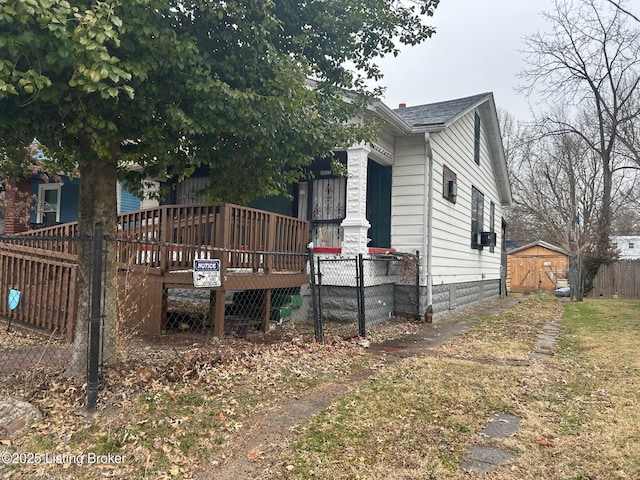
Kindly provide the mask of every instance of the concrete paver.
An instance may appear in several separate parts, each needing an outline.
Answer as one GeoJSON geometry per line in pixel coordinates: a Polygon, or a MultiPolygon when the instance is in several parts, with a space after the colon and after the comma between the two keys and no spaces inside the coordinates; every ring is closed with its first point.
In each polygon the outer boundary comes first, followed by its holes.
{"type": "MultiPolygon", "coordinates": [[[[475,476],[482,476],[516,461],[517,457],[508,451],[498,447],[479,444],[469,448],[467,455],[461,465],[463,470],[475,476]]],[[[493,416],[481,433],[483,440],[495,442],[509,437],[515,434],[520,423],[520,418],[511,414],[499,413],[493,416]]],[[[531,361],[539,360],[552,355],[557,347],[560,327],[556,322],[549,322],[542,327],[542,333],[537,335],[534,350],[530,356],[531,361]]]]}
{"type": "Polygon", "coordinates": [[[514,415],[502,413],[499,413],[494,415],[489,421],[486,427],[481,431],[481,435],[486,438],[493,440],[504,439],[514,435],[520,423],[520,418],[514,415]]]}
{"type": "Polygon", "coordinates": [[[517,460],[516,456],[502,449],[482,446],[472,446],[469,450],[468,455],[462,463],[461,468],[465,471],[474,475],[485,475],[496,469],[513,463],[517,460]]]}

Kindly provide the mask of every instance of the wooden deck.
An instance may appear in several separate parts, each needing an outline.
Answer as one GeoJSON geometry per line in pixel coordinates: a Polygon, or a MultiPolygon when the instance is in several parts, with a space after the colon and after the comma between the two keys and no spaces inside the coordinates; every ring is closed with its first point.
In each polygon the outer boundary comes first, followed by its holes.
{"type": "MultiPolygon", "coordinates": [[[[119,272],[118,285],[121,311],[127,312],[127,324],[149,333],[160,333],[167,311],[167,288],[194,288],[193,269],[195,259],[219,259],[221,286],[212,288],[212,312],[214,316],[214,334],[222,336],[224,329],[224,300],[226,291],[257,290],[264,292],[264,315],[263,328],[268,328],[271,290],[299,286],[308,283],[306,248],[308,241],[308,222],[278,214],[230,204],[216,205],[167,206],[119,214],[116,253],[119,272]]],[[[22,291],[24,302],[12,314],[16,320],[49,330],[55,329],[71,338],[77,312],[77,222],[26,232],[26,238],[0,242],[0,281],[4,290],[15,288],[22,291]],[[51,299],[46,306],[38,304],[37,299],[51,299]],[[43,320],[43,308],[51,313],[43,320]],[[64,307],[57,304],[64,298],[64,307]]],[[[0,309],[0,314],[6,317],[10,314],[5,302],[0,309]]]]}

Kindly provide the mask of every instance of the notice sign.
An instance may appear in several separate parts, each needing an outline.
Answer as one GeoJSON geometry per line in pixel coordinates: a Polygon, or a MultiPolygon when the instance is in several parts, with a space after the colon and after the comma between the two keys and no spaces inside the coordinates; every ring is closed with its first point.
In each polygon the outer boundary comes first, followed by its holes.
{"type": "Polygon", "coordinates": [[[220,263],[220,259],[194,259],[193,278],[195,287],[217,287],[221,286],[220,263]]]}

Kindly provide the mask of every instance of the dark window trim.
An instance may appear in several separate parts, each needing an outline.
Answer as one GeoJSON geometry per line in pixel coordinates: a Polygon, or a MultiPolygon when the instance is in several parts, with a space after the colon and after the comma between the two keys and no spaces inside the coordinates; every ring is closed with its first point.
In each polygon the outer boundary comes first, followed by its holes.
{"type": "Polygon", "coordinates": [[[474,160],[476,164],[480,165],[480,150],[481,124],[480,115],[476,112],[474,114],[474,160]]]}
{"type": "MultiPolygon", "coordinates": [[[[490,232],[495,233],[495,204],[492,200],[490,203],[490,232]]],[[[491,245],[489,249],[490,253],[494,253],[495,249],[495,245],[491,245]]]]}
{"type": "Polygon", "coordinates": [[[473,249],[482,250],[481,240],[480,238],[484,225],[484,194],[474,186],[472,186],[471,201],[471,248],[473,249]]]}
{"type": "Polygon", "coordinates": [[[455,204],[457,199],[457,176],[450,168],[443,164],[443,175],[442,194],[444,198],[451,202],[455,204]],[[453,182],[453,192],[451,191],[450,182],[453,182]]]}

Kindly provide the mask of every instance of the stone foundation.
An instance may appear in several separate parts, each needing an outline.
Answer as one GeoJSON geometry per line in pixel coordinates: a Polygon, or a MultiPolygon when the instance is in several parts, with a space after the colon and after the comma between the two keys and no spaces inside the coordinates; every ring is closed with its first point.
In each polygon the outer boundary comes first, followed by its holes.
{"type": "MultiPolygon", "coordinates": [[[[420,319],[424,318],[427,307],[427,287],[418,287],[410,285],[389,284],[370,285],[365,287],[365,318],[368,326],[388,319],[392,316],[405,316],[409,318],[415,318],[418,313],[418,301],[420,319]]],[[[500,280],[486,280],[454,284],[438,285],[433,287],[433,311],[435,316],[451,310],[462,309],[480,303],[500,298],[500,280]]],[[[358,321],[357,300],[357,292],[356,287],[348,286],[335,286],[323,285],[320,298],[321,302],[321,310],[323,321],[334,321],[348,323],[358,321]]],[[[310,318],[313,314],[312,307],[311,291],[310,287],[302,290],[304,298],[303,304],[309,306],[305,312],[310,318]]]]}

